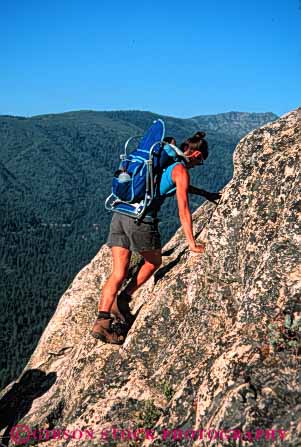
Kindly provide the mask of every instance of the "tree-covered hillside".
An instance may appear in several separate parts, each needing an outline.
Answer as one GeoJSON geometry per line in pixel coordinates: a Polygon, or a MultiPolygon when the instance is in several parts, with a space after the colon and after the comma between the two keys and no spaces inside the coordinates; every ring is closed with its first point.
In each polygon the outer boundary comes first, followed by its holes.
{"type": "MultiPolygon", "coordinates": [[[[120,153],[127,138],[134,135],[141,135],[158,115],[148,112],[131,111],[107,112],[81,111],[61,114],[44,115],[27,118],[0,115],[0,277],[1,333],[0,388],[19,374],[36,344],[60,297],[78,271],[89,262],[106,239],[111,216],[104,208],[104,200],[110,194],[112,174],[118,166],[120,153]]],[[[162,117],[166,125],[166,134],[175,136],[179,143],[197,130],[205,130],[209,144],[209,156],[204,165],[192,171],[192,184],[214,192],[221,189],[232,177],[232,153],[239,139],[249,131],[277,118],[272,112],[263,114],[231,112],[212,116],[200,116],[189,119],[162,117]]],[[[163,207],[160,227],[165,242],[179,225],[175,200],[170,198],[163,207]]],[[[191,196],[191,206],[193,210],[202,203],[202,198],[191,196]]]]}

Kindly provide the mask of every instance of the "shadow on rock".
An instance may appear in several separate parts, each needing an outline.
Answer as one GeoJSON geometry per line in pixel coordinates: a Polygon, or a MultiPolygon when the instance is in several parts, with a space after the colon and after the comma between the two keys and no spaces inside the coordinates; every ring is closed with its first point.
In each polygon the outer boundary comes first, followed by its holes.
{"type": "Polygon", "coordinates": [[[135,314],[132,313],[129,305],[132,300],[132,297],[123,292],[121,292],[117,297],[117,305],[120,311],[123,315],[128,325],[128,330],[131,328],[138,315],[138,312],[135,314]]]}
{"type": "Polygon", "coordinates": [[[47,392],[56,381],[56,373],[52,372],[48,374],[38,369],[32,369],[26,371],[21,377],[18,382],[14,384],[12,388],[3,396],[0,402],[0,430],[7,427],[0,441],[0,446],[8,446],[10,439],[10,432],[13,426],[17,424],[29,411],[31,408],[33,401],[47,392]]]}
{"type": "MultiPolygon", "coordinates": [[[[176,258],[161,268],[155,272],[154,277],[154,284],[158,284],[156,283],[160,280],[171,270],[178,264],[182,257],[186,252],[188,250],[184,249],[178,254],[176,258]]],[[[165,251],[164,255],[167,256],[166,252],[165,251]]]]}

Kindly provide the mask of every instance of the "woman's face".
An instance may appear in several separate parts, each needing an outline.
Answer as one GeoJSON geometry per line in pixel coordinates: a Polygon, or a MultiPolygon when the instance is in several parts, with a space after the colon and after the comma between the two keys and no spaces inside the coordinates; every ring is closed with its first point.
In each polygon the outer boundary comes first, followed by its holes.
{"type": "Polygon", "coordinates": [[[192,151],[189,149],[185,151],[184,152],[185,156],[188,158],[187,167],[190,168],[203,164],[203,159],[202,152],[196,150],[192,151]]]}

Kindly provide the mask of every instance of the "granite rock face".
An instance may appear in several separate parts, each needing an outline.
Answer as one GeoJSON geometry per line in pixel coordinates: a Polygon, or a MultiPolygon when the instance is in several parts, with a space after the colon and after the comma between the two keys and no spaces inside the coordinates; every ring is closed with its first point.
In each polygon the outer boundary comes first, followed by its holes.
{"type": "MultiPolygon", "coordinates": [[[[300,349],[301,320],[300,211],[300,185],[301,113],[299,109],[250,133],[239,142],[234,154],[234,177],[224,189],[222,199],[218,207],[207,202],[194,213],[194,229],[198,240],[207,241],[206,254],[200,255],[189,251],[181,228],[163,249],[163,264],[155,274],[135,295],[131,306],[134,313],[139,312],[123,346],[108,345],[91,338],[90,332],[95,316],[100,290],[111,270],[110,249],[104,245],[95,257],[76,277],[61,299],[57,308],[21,377],[0,393],[2,444],[14,445],[9,436],[10,428],[18,423],[29,426],[41,440],[31,439],[31,445],[56,446],[190,445],[197,446],[250,445],[301,446],[300,349]],[[69,429],[59,442],[51,438],[55,428],[69,429]]],[[[141,261],[134,257],[131,271],[132,275],[141,261]]]]}

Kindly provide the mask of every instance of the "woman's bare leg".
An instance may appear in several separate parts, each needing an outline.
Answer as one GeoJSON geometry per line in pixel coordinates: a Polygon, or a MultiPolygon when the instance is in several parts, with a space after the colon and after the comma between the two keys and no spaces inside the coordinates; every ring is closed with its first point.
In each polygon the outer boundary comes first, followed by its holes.
{"type": "Polygon", "coordinates": [[[140,251],[140,255],[144,258],[144,263],[138,272],[138,273],[129,283],[126,287],[124,291],[126,294],[131,295],[152,276],[155,271],[159,268],[162,263],[162,258],[161,249],[154,250],[141,252],[140,251]]]}
{"type": "Polygon", "coordinates": [[[116,305],[112,306],[119,290],[123,282],[126,278],[131,257],[132,252],[126,248],[120,247],[112,247],[113,268],[110,276],[104,285],[102,291],[98,306],[98,311],[113,312],[117,316],[122,319],[124,319],[122,315],[119,311],[116,305]]]}
{"type": "MultiPolygon", "coordinates": [[[[123,292],[129,295],[131,295],[150,278],[153,274],[160,266],[162,262],[162,258],[161,249],[156,250],[140,252],[140,254],[144,259],[144,263],[140,269],[135,277],[131,279],[129,283],[126,287],[123,292]]],[[[117,301],[117,292],[116,294],[111,308],[111,312],[118,316],[121,320],[125,320],[124,316],[120,313],[118,308],[117,301]]],[[[126,301],[125,306],[129,305],[126,301]]],[[[125,275],[126,278],[127,271],[125,275]]]]}

